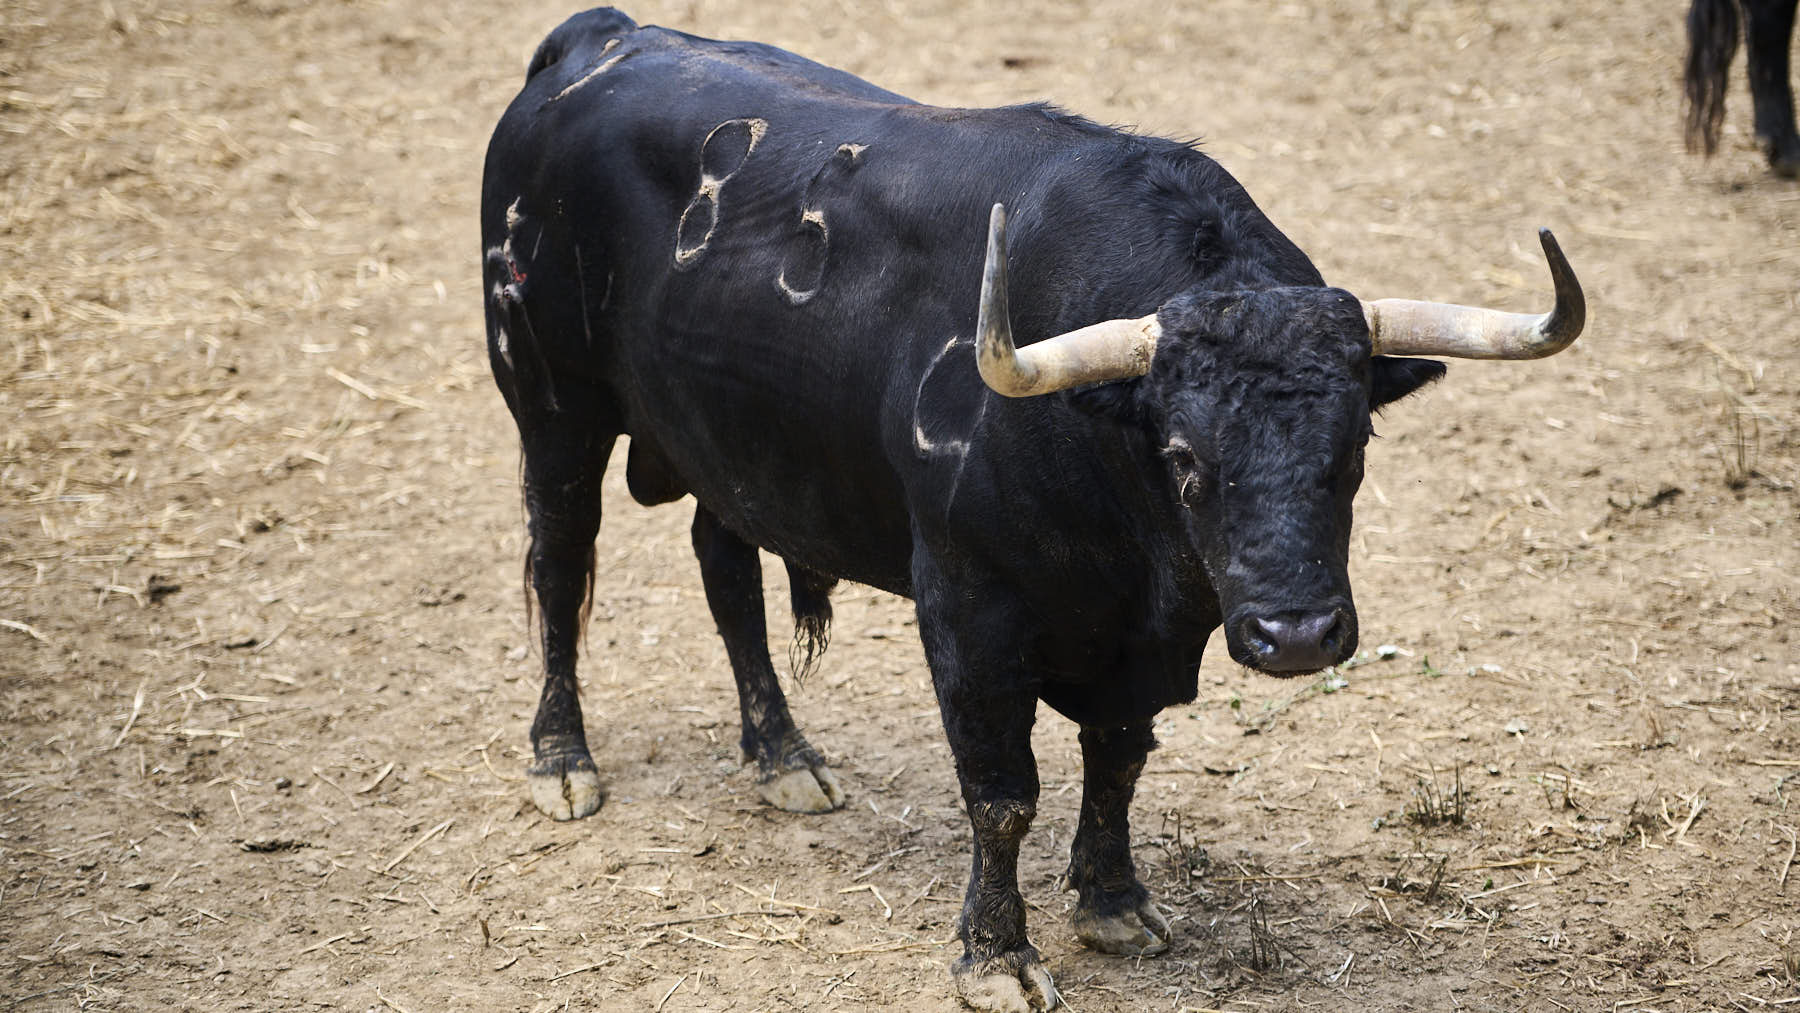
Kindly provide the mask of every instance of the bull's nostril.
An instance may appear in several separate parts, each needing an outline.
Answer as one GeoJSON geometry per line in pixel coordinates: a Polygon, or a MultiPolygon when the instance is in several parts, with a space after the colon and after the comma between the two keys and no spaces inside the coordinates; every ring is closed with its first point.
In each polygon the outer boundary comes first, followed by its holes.
{"type": "Polygon", "coordinates": [[[1281,647],[1282,632],[1278,621],[1272,621],[1254,617],[1248,625],[1246,640],[1252,651],[1260,657],[1266,658],[1277,654],[1281,647]]]}
{"type": "Polygon", "coordinates": [[[1334,656],[1338,653],[1343,641],[1344,626],[1342,622],[1341,614],[1335,612],[1327,617],[1328,624],[1318,639],[1318,646],[1323,653],[1334,656]]]}

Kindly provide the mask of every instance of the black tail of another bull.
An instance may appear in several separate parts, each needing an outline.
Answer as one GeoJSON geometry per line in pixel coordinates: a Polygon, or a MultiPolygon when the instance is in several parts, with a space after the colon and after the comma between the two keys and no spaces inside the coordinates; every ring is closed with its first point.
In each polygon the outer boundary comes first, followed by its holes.
{"type": "Polygon", "coordinates": [[[1729,69],[1739,46],[1740,23],[1736,0],[1696,0],[1689,12],[1687,22],[1689,45],[1685,69],[1686,115],[1686,141],[1688,149],[1711,155],[1717,150],[1725,108],[1729,69]]]}

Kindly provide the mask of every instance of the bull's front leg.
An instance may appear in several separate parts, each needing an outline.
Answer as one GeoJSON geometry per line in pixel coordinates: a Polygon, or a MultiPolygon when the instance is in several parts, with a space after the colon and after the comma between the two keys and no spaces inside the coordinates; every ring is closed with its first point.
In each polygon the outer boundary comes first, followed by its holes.
{"type": "Polygon", "coordinates": [[[953,592],[943,595],[955,601],[941,602],[933,587],[917,583],[921,634],[972,829],[973,847],[972,868],[959,925],[965,953],[951,966],[955,988],[963,1002],[977,1010],[1021,1013],[1052,1008],[1060,1002],[1050,976],[1027,937],[1024,902],[1017,882],[1017,862],[1021,841],[1034,817],[1039,784],[1030,738],[1037,696],[1019,661],[1014,625],[988,611],[985,618],[970,616],[969,602],[953,592]]]}
{"type": "Polygon", "coordinates": [[[1100,951],[1125,955],[1151,955],[1167,950],[1172,931],[1138,878],[1130,852],[1129,807],[1148,752],[1155,746],[1151,723],[1147,720],[1118,727],[1082,726],[1079,736],[1084,762],[1083,798],[1077,832],[1071,850],[1069,885],[1078,892],[1078,902],[1071,923],[1082,942],[1100,951]]]}

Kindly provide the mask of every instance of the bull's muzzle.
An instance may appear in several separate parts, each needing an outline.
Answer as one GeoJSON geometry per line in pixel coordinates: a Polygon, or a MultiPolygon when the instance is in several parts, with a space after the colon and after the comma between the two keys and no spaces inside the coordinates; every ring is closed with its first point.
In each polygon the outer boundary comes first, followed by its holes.
{"type": "Polygon", "coordinates": [[[1241,616],[1228,627],[1228,644],[1235,659],[1262,672],[1278,675],[1295,675],[1316,672],[1346,660],[1354,652],[1357,635],[1353,616],[1341,607],[1315,610],[1291,610],[1241,616]]]}

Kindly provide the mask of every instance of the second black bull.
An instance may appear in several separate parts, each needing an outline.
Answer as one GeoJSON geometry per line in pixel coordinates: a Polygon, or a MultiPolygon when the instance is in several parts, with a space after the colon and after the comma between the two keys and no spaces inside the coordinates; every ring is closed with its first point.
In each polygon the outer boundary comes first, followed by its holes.
{"type": "Polygon", "coordinates": [[[1530,359],[1566,348],[1583,326],[1582,292],[1547,232],[1542,237],[1556,287],[1556,309],[1542,317],[1402,300],[1365,301],[1331,286],[1222,168],[1189,145],[1110,129],[1042,105],[960,110],[924,106],[770,46],[699,39],[600,9],[572,17],[543,42],[488,148],[481,207],[489,359],[523,442],[531,585],[542,613],[543,693],[532,733],[531,797],[556,819],[586,817],[604,800],[577,699],[576,645],[593,577],[602,474],[616,438],[629,435],[628,486],[639,503],[694,497],[693,547],[741,695],[744,747],[765,798],[782,808],[821,812],[844,804],[838,779],[793,723],[767,651],[758,550],[787,562],[800,629],[821,640],[833,582],[849,579],[911,598],[973,831],[974,863],[959,929],[966,950],[952,969],[960,996],[980,1009],[1054,1005],[1055,991],[1028,939],[1014,864],[1039,794],[1030,731],[1039,699],[1080,725],[1085,787],[1069,866],[1078,936],[1104,951],[1141,955],[1165,949],[1171,931],[1134,872],[1127,813],[1160,708],[1194,699],[1203,645],[1216,629],[1238,663],[1279,676],[1313,672],[1351,656],[1358,638],[1346,556],[1372,411],[1444,375],[1443,364],[1406,355],[1530,359]]]}

